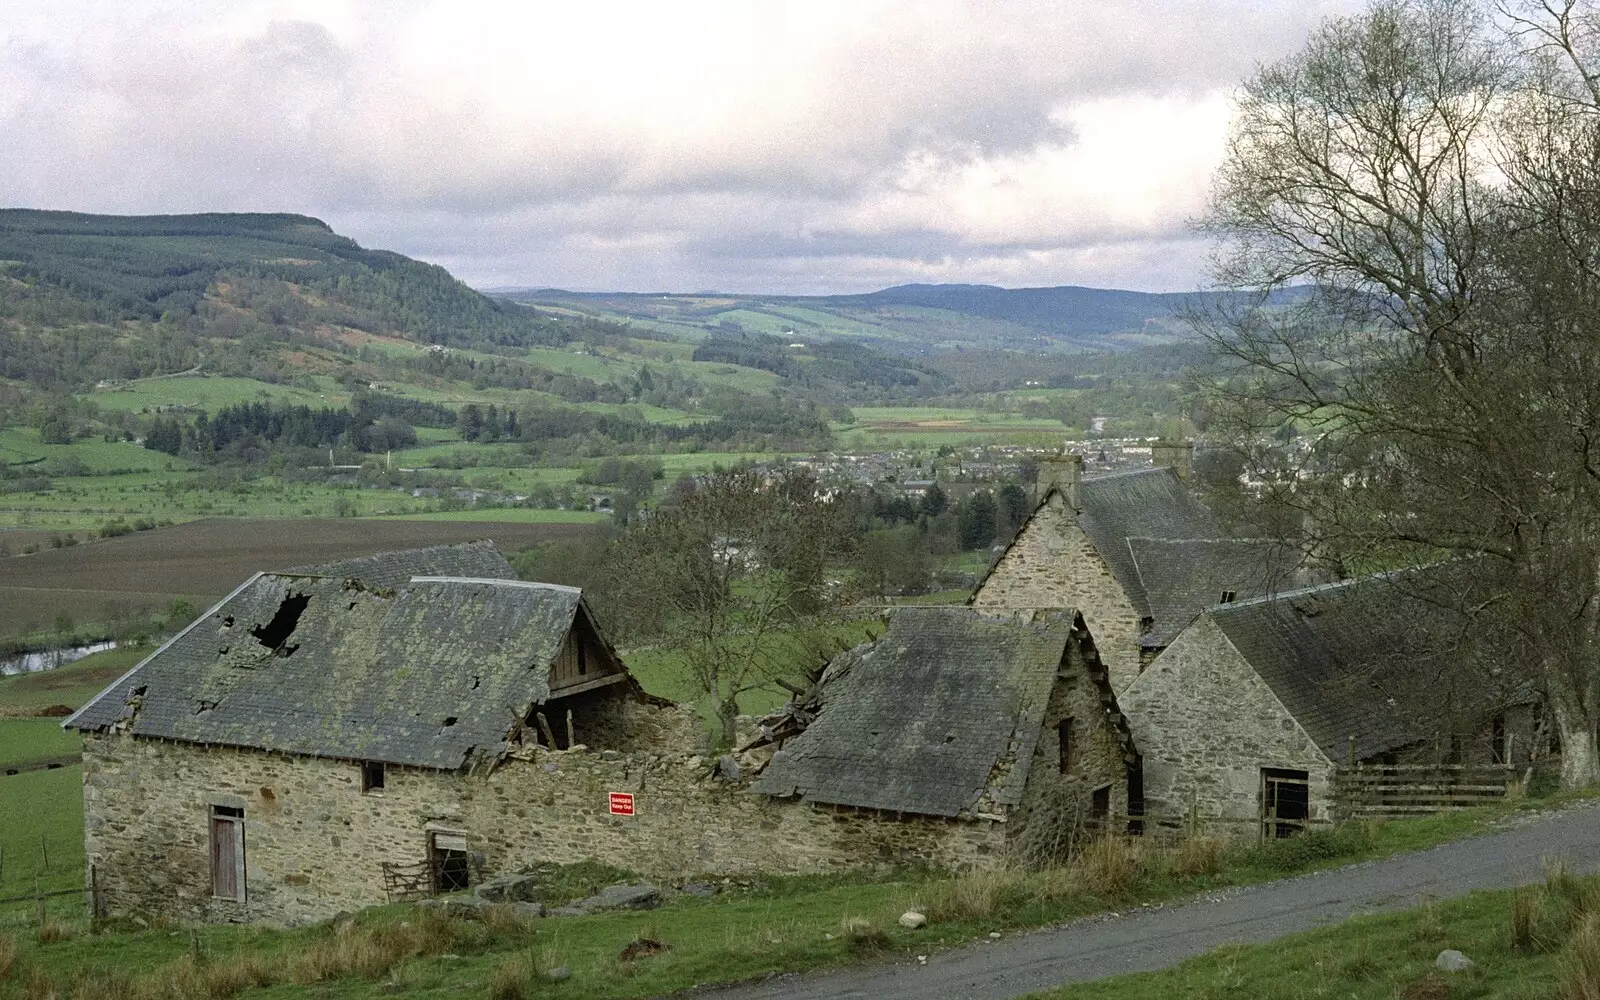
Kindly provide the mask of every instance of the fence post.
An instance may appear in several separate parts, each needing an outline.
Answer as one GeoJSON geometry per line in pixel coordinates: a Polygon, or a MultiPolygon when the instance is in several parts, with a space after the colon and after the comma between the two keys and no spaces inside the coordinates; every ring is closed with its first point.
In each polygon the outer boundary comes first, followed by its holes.
{"type": "Polygon", "coordinates": [[[91,922],[91,927],[97,929],[100,922],[105,916],[98,879],[97,866],[91,862],[89,869],[90,882],[91,922]]]}

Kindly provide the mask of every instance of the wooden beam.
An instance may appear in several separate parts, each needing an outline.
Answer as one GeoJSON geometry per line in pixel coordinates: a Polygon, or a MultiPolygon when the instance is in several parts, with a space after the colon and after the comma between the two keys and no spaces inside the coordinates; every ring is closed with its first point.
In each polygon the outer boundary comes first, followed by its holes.
{"type": "Polygon", "coordinates": [[[549,701],[571,696],[607,686],[625,682],[629,676],[624,673],[617,673],[554,689],[550,693],[549,701]]]}

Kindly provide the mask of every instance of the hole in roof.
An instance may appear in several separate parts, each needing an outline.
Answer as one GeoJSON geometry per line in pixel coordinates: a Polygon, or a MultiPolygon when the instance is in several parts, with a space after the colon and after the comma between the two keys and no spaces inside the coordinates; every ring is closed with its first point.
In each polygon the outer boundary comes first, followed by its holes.
{"type": "Polygon", "coordinates": [[[457,717],[452,716],[444,718],[443,727],[449,727],[454,726],[457,722],[457,717]]]}
{"type": "Polygon", "coordinates": [[[956,733],[947,733],[944,740],[945,743],[952,743],[956,738],[956,733]]]}
{"type": "Polygon", "coordinates": [[[472,678],[471,689],[475,690],[479,687],[481,678],[478,676],[473,676],[472,678]]]}
{"type": "Polygon", "coordinates": [[[262,646],[272,650],[278,650],[292,634],[309,602],[311,595],[293,594],[284,598],[271,621],[264,625],[251,629],[251,635],[255,637],[262,646]]]}
{"type": "Polygon", "coordinates": [[[222,626],[225,628],[232,628],[234,624],[234,617],[230,615],[224,617],[222,621],[222,626]]]}
{"type": "Polygon", "coordinates": [[[218,702],[214,700],[198,699],[196,703],[194,714],[199,715],[211,710],[218,706],[218,702]]]}

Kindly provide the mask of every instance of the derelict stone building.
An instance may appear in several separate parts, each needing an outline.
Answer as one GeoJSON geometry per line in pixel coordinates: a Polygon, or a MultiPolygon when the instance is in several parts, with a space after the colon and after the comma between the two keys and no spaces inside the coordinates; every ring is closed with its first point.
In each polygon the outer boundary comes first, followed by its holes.
{"type": "Polygon", "coordinates": [[[696,713],[646,696],[603,637],[577,589],[518,582],[491,548],[468,546],[403,553],[250,578],[64,723],[84,733],[85,847],[97,887],[112,913],[159,913],[186,919],[303,922],[421,892],[446,891],[531,865],[595,860],[655,877],[838,870],[911,862],[952,869],[999,865],[1060,849],[1064,822],[1125,811],[1132,745],[1089,633],[1074,611],[1012,616],[965,609],[901,611],[877,645],[841,656],[810,727],[778,752],[751,750],[733,767],[709,754],[696,713]]]}
{"type": "Polygon", "coordinates": [[[1493,621],[1492,603],[1477,621],[1460,610],[1473,604],[1446,590],[1473,586],[1470,566],[1450,565],[1334,583],[1210,607],[1176,637],[1120,697],[1142,753],[1146,826],[1194,826],[1236,836],[1280,836],[1338,818],[1335,773],[1342,766],[1420,763],[1527,765],[1534,746],[1534,702],[1522,672],[1496,639],[1509,631],[1493,621]]]}
{"type": "Polygon", "coordinates": [[[1081,616],[1073,609],[1044,610],[1016,616],[973,609],[928,607],[899,609],[878,641],[836,658],[822,678],[820,709],[806,728],[777,751],[754,787],[758,792],[824,806],[874,810],[880,813],[977,821],[967,836],[991,859],[1038,865],[1064,857],[1084,830],[1103,829],[1109,818],[1127,816],[1130,780],[1137,795],[1138,757],[1103,664],[1081,616]]]}
{"type": "Polygon", "coordinates": [[[1293,574],[1297,554],[1282,544],[1263,540],[1230,538],[1213,514],[1192,496],[1172,466],[1082,478],[1080,456],[1067,455],[1041,463],[1047,486],[1037,506],[969,599],[971,606],[986,608],[1043,608],[1066,606],[1081,609],[1119,692],[1129,687],[1152,657],[1208,605],[1268,593],[1293,574]]]}

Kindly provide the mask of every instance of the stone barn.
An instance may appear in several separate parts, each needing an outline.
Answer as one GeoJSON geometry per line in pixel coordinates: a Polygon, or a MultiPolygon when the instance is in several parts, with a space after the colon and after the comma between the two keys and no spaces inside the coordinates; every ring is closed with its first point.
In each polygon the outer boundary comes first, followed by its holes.
{"type": "Polygon", "coordinates": [[[1136,796],[1139,760],[1104,667],[1081,615],[1068,608],[1017,615],[962,608],[909,608],[896,611],[884,636],[833,661],[823,676],[815,718],[777,751],[753,788],[763,794],[831,807],[869,810],[885,814],[979,821],[970,836],[992,859],[1039,865],[1064,858],[1086,833],[1104,831],[1112,817],[1128,815],[1130,783],[1136,796]]]}
{"type": "Polygon", "coordinates": [[[1534,746],[1534,708],[1524,676],[1497,640],[1507,632],[1501,625],[1448,610],[1464,603],[1444,592],[1469,578],[1452,566],[1363,578],[1213,606],[1182,631],[1120,698],[1143,758],[1146,828],[1193,826],[1235,836],[1281,836],[1336,819],[1334,777],[1341,765],[1412,763],[1527,765],[1534,746]]]}
{"type": "Polygon", "coordinates": [[[1064,455],[1041,463],[1046,488],[1037,506],[968,601],[978,608],[1046,608],[1067,605],[1081,610],[1108,667],[1115,691],[1126,690],[1154,655],[1209,605],[1271,592],[1293,577],[1299,556],[1288,546],[1262,540],[1229,538],[1215,516],[1191,494],[1174,466],[1082,478],[1081,455],[1064,455]]]}
{"type": "Polygon", "coordinates": [[[847,654],[833,667],[811,727],[776,754],[711,755],[697,714],[645,695],[606,640],[577,589],[437,572],[508,570],[491,551],[456,547],[253,576],[63,723],[84,733],[85,846],[92,878],[110,912],[161,914],[179,919],[300,923],[378,903],[468,887],[486,878],[543,864],[594,860],[657,878],[848,870],[911,863],[947,869],[995,866],[1061,849],[1064,824],[1125,812],[1133,747],[1088,630],[1074,611],[1013,616],[966,609],[903,610],[877,645],[847,654]]]}

